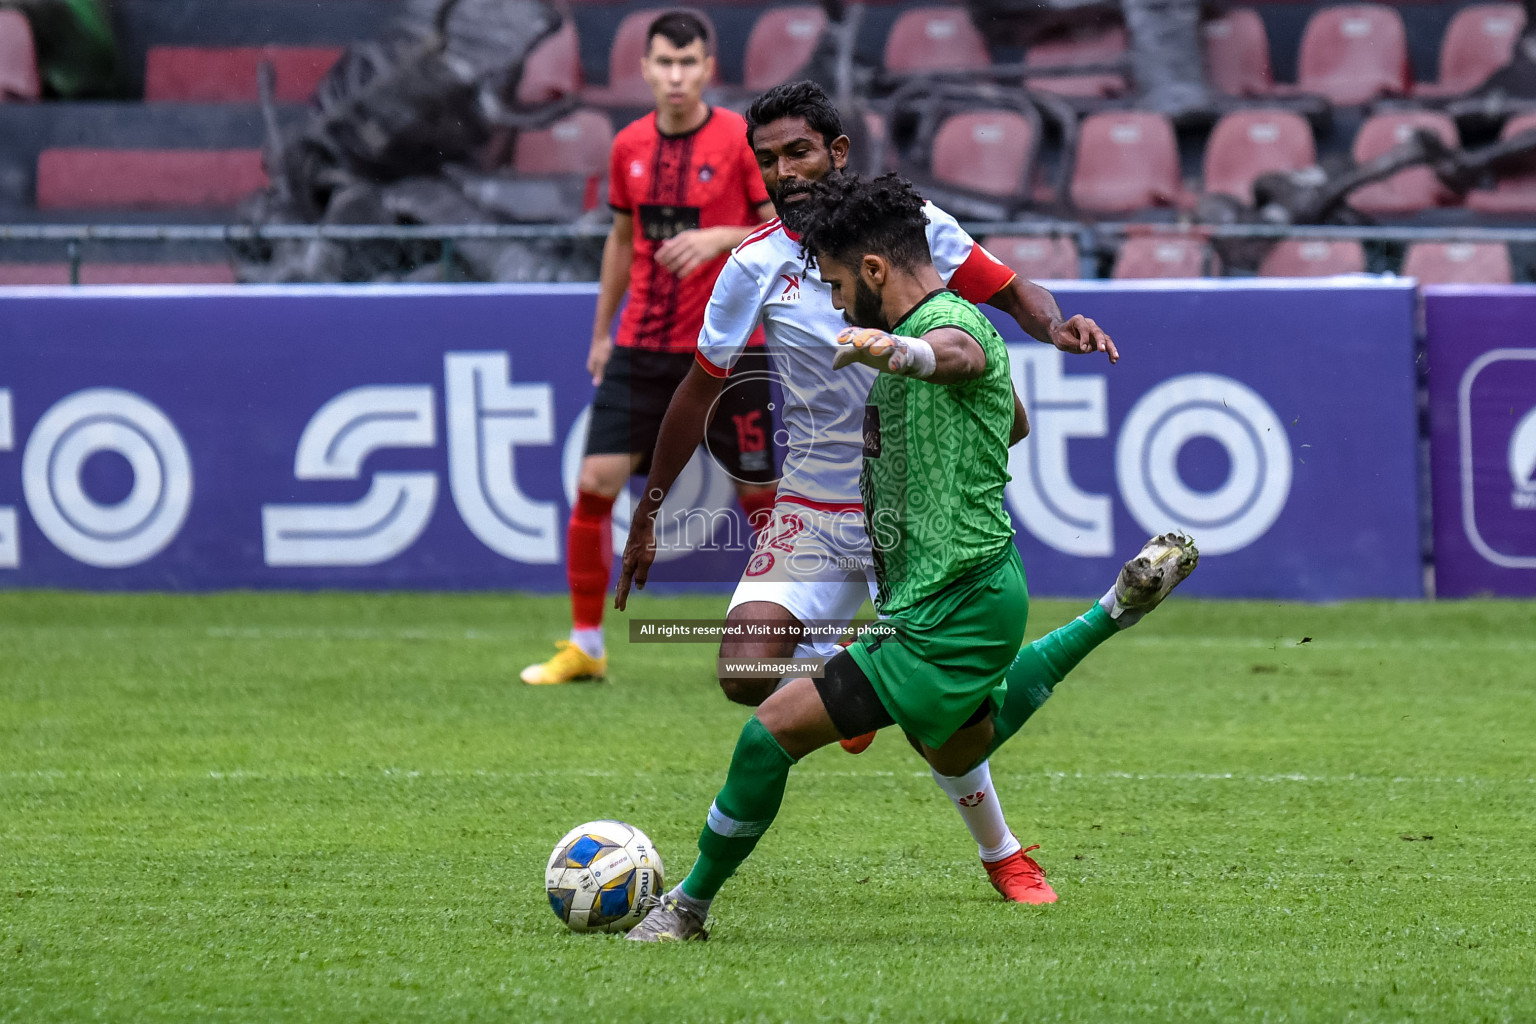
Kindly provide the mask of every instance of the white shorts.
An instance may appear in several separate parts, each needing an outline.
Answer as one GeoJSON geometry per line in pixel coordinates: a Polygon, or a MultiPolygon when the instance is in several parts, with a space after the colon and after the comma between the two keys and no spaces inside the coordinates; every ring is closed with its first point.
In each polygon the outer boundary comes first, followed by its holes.
{"type": "MultiPolygon", "coordinates": [[[[767,528],[759,532],[759,542],[732,597],[728,612],[747,602],[769,602],[785,608],[803,624],[821,626],[850,623],[866,599],[874,599],[876,582],[863,511],[857,506],[815,507],[787,496],[777,502],[767,528]]],[[[801,657],[812,652],[828,658],[837,652],[836,637],[819,631],[798,649],[801,657]]]]}

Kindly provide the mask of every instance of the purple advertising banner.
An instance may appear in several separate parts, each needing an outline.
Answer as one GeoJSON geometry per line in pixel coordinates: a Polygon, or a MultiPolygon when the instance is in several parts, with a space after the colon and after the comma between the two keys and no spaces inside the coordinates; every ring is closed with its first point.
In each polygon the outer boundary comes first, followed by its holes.
{"type": "MultiPolygon", "coordinates": [[[[191,590],[228,587],[504,588],[558,593],[566,587],[565,543],[594,387],[583,369],[596,286],[514,286],[0,290],[0,586],[191,590]]],[[[1333,281],[1078,282],[1055,285],[1064,309],[1096,317],[1117,339],[1123,359],[1067,356],[1005,324],[1015,386],[1029,408],[1032,436],[1012,450],[1006,495],[1034,594],[1097,596],[1148,535],[1180,527],[1197,537],[1204,559],[1185,592],[1210,596],[1313,600],[1421,596],[1412,284],[1340,278],[1333,281]]],[[[710,458],[696,457],[663,510],[666,552],[650,576],[657,588],[731,589],[751,554],[729,477],[710,458]]],[[[627,534],[628,500],[615,506],[615,548],[627,534]]]]}
{"type": "Polygon", "coordinates": [[[1436,591],[1441,596],[1536,595],[1536,286],[1443,286],[1425,288],[1436,591]]]}

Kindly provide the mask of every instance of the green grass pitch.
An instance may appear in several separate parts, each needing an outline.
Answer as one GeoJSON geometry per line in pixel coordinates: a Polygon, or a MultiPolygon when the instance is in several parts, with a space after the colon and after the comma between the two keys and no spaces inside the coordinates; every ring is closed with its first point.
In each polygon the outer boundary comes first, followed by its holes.
{"type": "MultiPolygon", "coordinates": [[[[564,600],[496,595],[312,595],[114,596],[0,593],[0,1021],[92,1020],[921,1021],[1533,1021],[1536,1005],[1536,605],[1510,602],[1307,606],[1175,600],[1095,653],[993,764],[1003,803],[1022,840],[1035,844],[1062,901],[1045,909],[1005,905],[990,891],[962,825],[899,736],[888,732],[863,756],[821,751],[795,770],[779,822],[717,903],[714,938],[704,945],[637,947],[616,938],[567,934],[550,913],[540,884],[545,857],[564,830],[593,817],[618,817],[646,829],[679,879],[746,712],[718,695],[709,645],[614,646],[610,683],[534,690],[515,679],[565,628],[564,600]]],[[[637,615],[718,615],[722,599],[641,597],[637,615]]],[[[1032,608],[1031,637],[1077,613],[1078,604],[1040,601],[1032,608]]]]}

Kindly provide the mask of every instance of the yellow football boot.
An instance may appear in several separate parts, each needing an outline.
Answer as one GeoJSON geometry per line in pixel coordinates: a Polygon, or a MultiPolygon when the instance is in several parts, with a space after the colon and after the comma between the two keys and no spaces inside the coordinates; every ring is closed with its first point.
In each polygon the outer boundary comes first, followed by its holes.
{"type": "Polygon", "coordinates": [[[604,679],[606,672],[606,656],[594,659],[585,653],[570,640],[557,641],[558,654],[546,662],[529,666],[520,673],[521,680],[528,685],[556,685],[576,681],[604,679]]]}

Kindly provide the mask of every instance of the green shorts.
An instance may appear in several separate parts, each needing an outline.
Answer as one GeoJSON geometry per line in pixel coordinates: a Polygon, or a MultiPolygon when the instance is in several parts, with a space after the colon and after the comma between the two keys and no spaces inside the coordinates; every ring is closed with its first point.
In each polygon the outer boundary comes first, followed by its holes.
{"type": "Polygon", "coordinates": [[[1022,647],[1028,612],[1028,595],[1024,571],[1017,549],[1011,544],[997,559],[975,570],[936,593],[882,621],[882,625],[894,627],[894,634],[857,641],[847,649],[871,682],[885,708],[899,725],[929,747],[940,747],[989,698],[1022,647]]]}

